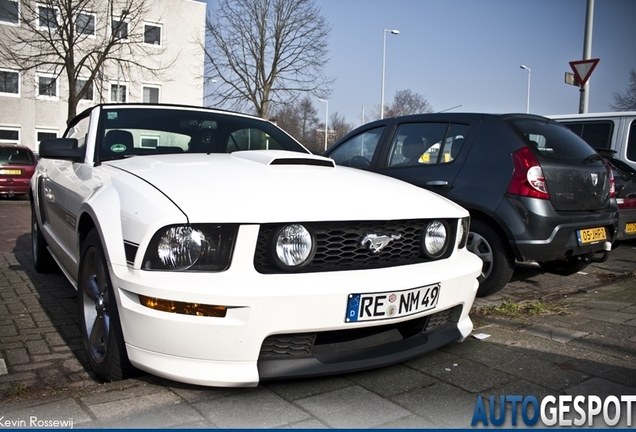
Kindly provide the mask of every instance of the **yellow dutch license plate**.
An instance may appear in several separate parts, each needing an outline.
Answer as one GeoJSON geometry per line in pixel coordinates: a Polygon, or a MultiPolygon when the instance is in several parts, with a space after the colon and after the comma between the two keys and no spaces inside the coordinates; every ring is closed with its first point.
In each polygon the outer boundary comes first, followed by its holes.
{"type": "Polygon", "coordinates": [[[0,169],[0,174],[3,175],[21,175],[22,171],[19,169],[0,169]]]}
{"type": "Polygon", "coordinates": [[[596,243],[606,239],[606,233],[605,228],[601,227],[602,228],[594,228],[579,230],[577,232],[578,241],[580,245],[596,243]]]}
{"type": "Polygon", "coordinates": [[[631,234],[636,233],[636,222],[632,223],[627,223],[625,229],[625,233],[627,234],[631,234]]]}

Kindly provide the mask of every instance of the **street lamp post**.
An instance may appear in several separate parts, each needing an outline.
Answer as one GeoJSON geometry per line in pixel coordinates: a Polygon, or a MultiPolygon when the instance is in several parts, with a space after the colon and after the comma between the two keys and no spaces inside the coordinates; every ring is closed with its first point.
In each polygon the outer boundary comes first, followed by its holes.
{"type": "Polygon", "coordinates": [[[529,113],[530,101],[530,89],[531,69],[525,65],[521,65],[520,68],[523,69],[527,70],[528,74],[527,75],[527,96],[526,109],[526,113],[529,113]]]}
{"type": "Polygon", "coordinates": [[[385,72],[385,62],[386,40],[386,33],[388,32],[392,34],[399,35],[399,30],[395,30],[383,29],[383,45],[382,68],[382,73],[381,96],[381,108],[380,119],[383,119],[384,113],[384,94],[385,72]]]}
{"type": "Polygon", "coordinates": [[[321,102],[327,103],[326,104],[325,124],[325,131],[324,148],[325,152],[327,150],[327,146],[328,126],[328,100],[324,99],[317,99],[321,102]]]}

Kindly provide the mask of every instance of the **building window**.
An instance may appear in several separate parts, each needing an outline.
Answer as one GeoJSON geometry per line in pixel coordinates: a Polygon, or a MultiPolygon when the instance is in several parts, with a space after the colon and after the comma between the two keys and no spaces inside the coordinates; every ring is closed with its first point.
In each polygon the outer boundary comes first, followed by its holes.
{"type": "Polygon", "coordinates": [[[75,27],[76,33],[80,34],[89,35],[95,35],[95,25],[96,15],[91,13],[79,13],[76,18],[75,27]]]}
{"type": "Polygon", "coordinates": [[[0,0],[0,23],[5,24],[19,24],[19,5],[18,1],[10,0],[0,0]]]}
{"type": "Polygon", "coordinates": [[[128,38],[128,23],[124,21],[114,20],[112,20],[112,33],[115,38],[127,40],[128,38]]]}
{"type": "Polygon", "coordinates": [[[159,88],[157,87],[144,86],[143,89],[143,102],[146,103],[159,103],[159,88]]]}
{"type": "Polygon", "coordinates": [[[81,100],[92,101],[93,101],[93,83],[88,83],[87,80],[83,79],[77,79],[76,82],[76,94],[80,94],[79,93],[84,87],[84,86],[88,85],[87,91],[86,92],[81,98],[81,100]]]}
{"type": "Polygon", "coordinates": [[[154,24],[145,24],[144,29],[144,43],[152,45],[161,45],[161,26],[154,24]]]}
{"type": "Polygon", "coordinates": [[[0,94],[11,95],[19,95],[19,73],[14,71],[8,70],[0,70],[0,94]]]}
{"type": "Polygon", "coordinates": [[[5,143],[18,144],[20,140],[20,130],[16,129],[0,128],[0,142],[5,143]]]}
{"type": "Polygon", "coordinates": [[[37,131],[37,141],[39,142],[45,139],[52,139],[57,138],[57,132],[43,131],[37,131]]]}
{"type": "Polygon", "coordinates": [[[142,148],[149,148],[156,149],[159,143],[159,137],[155,136],[146,136],[142,135],[140,143],[142,148]]]}
{"type": "Polygon", "coordinates": [[[37,86],[37,95],[41,97],[56,98],[58,94],[57,84],[57,80],[55,77],[46,75],[40,75],[36,78],[38,79],[37,86]]]}
{"type": "Polygon", "coordinates": [[[111,94],[110,101],[113,102],[125,103],[127,98],[126,99],[127,90],[126,85],[118,84],[111,84],[111,94]]]}
{"type": "Polygon", "coordinates": [[[57,9],[52,7],[38,6],[38,24],[40,28],[44,28],[55,29],[58,27],[58,13],[57,9]]]}

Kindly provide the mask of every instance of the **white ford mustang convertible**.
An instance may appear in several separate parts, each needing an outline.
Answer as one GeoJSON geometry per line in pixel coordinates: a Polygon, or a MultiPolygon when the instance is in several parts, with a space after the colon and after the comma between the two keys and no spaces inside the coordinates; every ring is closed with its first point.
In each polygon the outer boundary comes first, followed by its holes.
{"type": "Polygon", "coordinates": [[[473,326],[468,314],[475,297],[482,262],[466,249],[469,222],[468,211],[437,195],[388,177],[336,166],[331,159],[313,155],[270,121],[231,112],[183,106],[127,104],[94,106],[73,120],[62,138],[41,141],[41,158],[31,182],[33,259],[37,271],[46,272],[59,267],[78,292],[78,319],[90,366],[98,380],[121,380],[138,369],[178,381],[208,386],[255,386],[263,379],[303,377],[356,371],[400,362],[469,336],[473,326]]]}

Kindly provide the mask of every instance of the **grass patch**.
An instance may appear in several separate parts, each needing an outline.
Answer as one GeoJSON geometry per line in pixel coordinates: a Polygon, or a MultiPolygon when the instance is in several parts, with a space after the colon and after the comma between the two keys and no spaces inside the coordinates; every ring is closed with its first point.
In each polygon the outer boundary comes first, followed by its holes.
{"type": "Polygon", "coordinates": [[[542,301],[522,302],[515,302],[511,300],[506,300],[498,305],[486,306],[476,309],[475,313],[479,315],[494,316],[513,318],[519,318],[531,316],[556,314],[563,312],[562,308],[554,304],[548,303],[542,301]]]}
{"type": "Polygon", "coordinates": [[[22,383],[16,383],[12,385],[7,389],[7,395],[10,397],[20,397],[25,395],[26,393],[27,388],[26,384],[22,383]]]}

